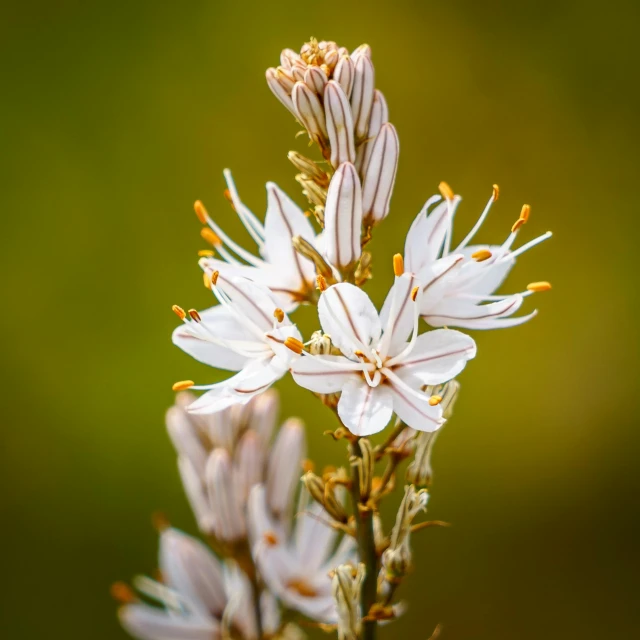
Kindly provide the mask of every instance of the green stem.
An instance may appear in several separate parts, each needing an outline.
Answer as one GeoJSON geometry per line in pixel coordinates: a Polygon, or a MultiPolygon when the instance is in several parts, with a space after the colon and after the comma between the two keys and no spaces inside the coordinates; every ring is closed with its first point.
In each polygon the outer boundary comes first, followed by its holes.
{"type": "MultiPolygon", "coordinates": [[[[364,506],[359,483],[359,478],[356,467],[352,466],[352,496],[360,561],[365,564],[366,572],[362,587],[361,598],[361,607],[363,616],[367,616],[372,606],[376,603],[377,593],[378,559],[375,546],[373,518],[372,510],[364,506]]],[[[375,620],[363,622],[363,631],[362,640],[376,640],[377,624],[375,620]]],[[[363,457],[357,440],[351,444],[351,454],[356,457],[363,457]]]]}

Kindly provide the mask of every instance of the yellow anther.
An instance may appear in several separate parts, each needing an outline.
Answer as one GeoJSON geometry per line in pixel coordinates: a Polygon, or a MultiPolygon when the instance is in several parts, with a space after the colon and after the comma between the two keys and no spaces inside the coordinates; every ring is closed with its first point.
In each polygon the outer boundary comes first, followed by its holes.
{"type": "Polygon", "coordinates": [[[194,386],[194,381],[188,380],[182,380],[184,381],[179,381],[173,384],[172,389],[174,391],[179,391],[186,390],[194,386]]]}
{"type": "Polygon", "coordinates": [[[181,307],[177,305],[173,305],[172,307],[172,311],[182,320],[184,320],[186,316],[186,312],[181,307]]]}
{"type": "Polygon", "coordinates": [[[216,285],[219,277],[219,270],[218,272],[217,270],[212,272],[210,277],[211,281],[211,285],[216,285]]]}
{"type": "Polygon", "coordinates": [[[498,200],[500,191],[499,188],[500,187],[496,184],[495,184],[492,186],[493,190],[493,200],[494,202],[498,200]]]}
{"type": "Polygon", "coordinates": [[[201,250],[199,251],[198,252],[198,256],[201,257],[213,257],[216,255],[214,250],[201,250]]]}
{"type": "Polygon", "coordinates": [[[210,275],[206,272],[203,272],[203,280],[205,288],[210,289],[211,289],[211,279],[210,275]]]}
{"type": "Polygon", "coordinates": [[[285,346],[298,355],[302,353],[304,349],[304,344],[299,340],[295,338],[291,337],[287,337],[284,342],[285,346]]]}
{"type": "Polygon", "coordinates": [[[360,357],[364,358],[365,356],[364,352],[360,350],[356,350],[355,349],[354,354],[356,357],[360,357]]]}
{"type": "Polygon", "coordinates": [[[534,282],[527,285],[527,290],[534,292],[542,292],[550,290],[553,286],[548,282],[542,281],[540,282],[534,282]]]}
{"type": "Polygon", "coordinates": [[[166,514],[160,511],[158,511],[153,513],[151,518],[152,522],[152,525],[156,531],[160,533],[170,528],[171,528],[171,524],[166,514]]]}
{"type": "Polygon", "coordinates": [[[475,261],[480,262],[484,261],[492,257],[492,253],[488,250],[484,249],[483,250],[479,250],[473,253],[471,257],[475,260],[475,261]]]}
{"type": "Polygon", "coordinates": [[[315,468],[315,463],[311,460],[307,458],[302,461],[302,469],[304,473],[313,472],[315,468]]]}
{"type": "Polygon", "coordinates": [[[403,275],[404,271],[404,263],[402,255],[398,253],[393,256],[393,267],[395,276],[399,277],[399,276],[403,275]]]}
{"type": "Polygon", "coordinates": [[[301,596],[307,598],[314,598],[318,596],[317,590],[311,585],[303,579],[293,579],[286,584],[287,588],[292,590],[296,592],[301,596]]]}
{"type": "Polygon", "coordinates": [[[438,188],[441,194],[445,199],[450,201],[454,199],[454,193],[450,186],[444,181],[439,184],[438,188]]]}
{"type": "Polygon", "coordinates": [[[443,399],[442,396],[436,395],[432,395],[429,399],[428,403],[429,401],[430,406],[436,406],[441,403],[443,399]]]}
{"type": "Polygon", "coordinates": [[[274,531],[266,531],[263,535],[264,542],[269,546],[275,546],[279,543],[278,538],[274,531]]]}
{"type": "Polygon", "coordinates": [[[207,224],[208,214],[204,206],[201,201],[197,200],[194,204],[194,209],[197,216],[199,220],[202,224],[207,224]]]}
{"type": "Polygon", "coordinates": [[[520,215],[520,219],[525,223],[528,221],[530,214],[531,209],[530,205],[526,204],[522,207],[520,215]]]}
{"type": "Polygon", "coordinates": [[[416,301],[418,293],[419,293],[419,286],[416,286],[412,289],[411,294],[411,299],[414,301],[416,301]]]}
{"type": "Polygon", "coordinates": [[[111,585],[110,592],[112,598],[122,604],[131,604],[139,601],[133,590],[130,586],[123,582],[116,582],[111,585]]]}
{"type": "Polygon", "coordinates": [[[201,319],[200,315],[197,310],[193,309],[189,309],[188,313],[191,318],[196,322],[200,323],[201,319]]]}
{"type": "Polygon", "coordinates": [[[229,189],[225,189],[223,194],[230,204],[233,210],[235,211],[235,205],[234,205],[230,190],[229,189]]]}
{"type": "Polygon", "coordinates": [[[276,308],[273,314],[276,319],[278,322],[282,322],[284,319],[285,315],[282,309],[280,308],[276,308]]]}
{"type": "Polygon", "coordinates": [[[317,284],[317,288],[322,292],[326,291],[328,287],[327,284],[326,280],[323,275],[318,275],[316,279],[317,284]]]}
{"type": "Polygon", "coordinates": [[[513,234],[517,231],[524,225],[526,221],[521,218],[519,218],[513,225],[511,231],[513,234]]]}
{"type": "Polygon", "coordinates": [[[214,231],[208,227],[201,228],[201,237],[205,240],[210,243],[214,246],[218,246],[222,245],[222,241],[214,231]]]}

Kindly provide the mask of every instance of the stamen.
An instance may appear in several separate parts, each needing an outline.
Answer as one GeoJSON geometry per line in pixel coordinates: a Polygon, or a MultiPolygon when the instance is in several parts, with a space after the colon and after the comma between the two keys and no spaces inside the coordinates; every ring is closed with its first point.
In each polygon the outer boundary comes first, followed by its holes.
{"type": "Polygon", "coordinates": [[[276,546],[279,542],[277,535],[272,531],[266,531],[263,535],[264,542],[269,546],[276,546]]]}
{"type": "Polygon", "coordinates": [[[514,224],[513,224],[510,232],[515,233],[525,224],[525,220],[521,219],[523,218],[518,218],[514,224]]]}
{"type": "Polygon", "coordinates": [[[166,515],[162,512],[157,511],[152,514],[152,524],[155,530],[160,533],[172,527],[168,519],[166,515]]]}
{"type": "Polygon", "coordinates": [[[199,323],[202,321],[200,316],[197,310],[193,309],[189,309],[188,313],[191,318],[196,322],[199,323]]]}
{"type": "Polygon", "coordinates": [[[481,250],[474,252],[471,257],[475,260],[475,261],[480,262],[487,260],[492,257],[492,253],[488,250],[481,250]]]}
{"type": "Polygon", "coordinates": [[[208,221],[208,214],[203,204],[199,199],[194,204],[194,209],[197,216],[199,220],[202,224],[208,224],[207,219],[208,221]]]}
{"type": "Polygon", "coordinates": [[[447,200],[451,201],[455,198],[454,193],[450,186],[446,182],[442,181],[439,185],[438,188],[443,197],[447,200]]]}
{"type": "Polygon", "coordinates": [[[304,344],[299,340],[295,338],[291,337],[287,337],[284,342],[284,345],[289,349],[295,353],[299,355],[303,352],[304,348],[304,344]]]}
{"type": "Polygon", "coordinates": [[[505,255],[501,260],[510,260],[514,259],[534,246],[552,237],[552,232],[549,231],[534,239],[510,253],[505,255]]]}
{"type": "Polygon", "coordinates": [[[393,267],[395,276],[398,277],[402,276],[404,272],[404,264],[403,257],[400,253],[393,255],[393,267]]]}
{"type": "Polygon", "coordinates": [[[411,300],[415,302],[417,298],[420,288],[419,286],[416,286],[412,289],[411,294],[411,300]]]}
{"type": "Polygon", "coordinates": [[[206,272],[203,272],[203,280],[205,288],[210,289],[212,285],[211,278],[210,274],[206,272]]]}
{"type": "Polygon", "coordinates": [[[473,227],[454,252],[458,252],[468,245],[482,225],[488,215],[492,205],[498,198],[499,192],[498,185],[493,185],[493,192],[482,213],[473,227]]]}
{"type": "Polygon", "coordinates": [[[432,406],[436,406],[441,403],[443,399],[442,396],[438,395],[432,395],[429,399],[429,404],[432,406]]]}
{"type": "Polygon", "coordinates": [[[182,320],[184,320],[186,316],[186,312],[181,307],[177,305],[173,305],[172,307],[172,311],[182,320]]]}
{"type": "Polygon", "coordinates": [[[526,204],[525,203],[522,208],[520,216],[520,219],[524,221],[525,223],[528,221],[530,214],[531,209],[530,205],[526,204]]]}
{"type": "Polygon", "coordinates": [[[211,283],[211,285],[216,285],[219,275],[219,270],[218,272],[217,270],[212,272],[210,277],[211,283]]]}
{"type": "Polygon", "coordinates": [[[222,242],[218,235],[211,229],[209,227],[205,227],[201,229],[201,237],[206,241],[210,243],[216,247],[220,247],[222,244],[222,242]]]}
{"type": "Polygon", "coordinates": [[[274,310],[274,314],[273,314],[277,321],[281,323],[284,319],[285,315],[282,309],[281,308],[277,308],[274,310]]]}
{"type": "Polygon", "coordinates": [[[225,198],[229,203],[234,211],[235,212],[237,213],[230,190],[229,189],[225,189],[223,193],[223,195],[225,198]]]}
{"type": "Polygon", "coordinates": [[[315,463],[311,460],[307,458],[302,461],[302,468],[303,472],[307,473],[309,472],[313,472],[315,468],[315,463]]]}
{"type": "Polygon", "coordinates": [[[317,288],[322,292],[326,291],[328,287],[327,284],[326,280],[323,275],[318,275],[316,279],[317,284],[317,288]]]}
{"type": "Polygon", "coordinates": [[[552,286],[549,282],[543,281],[538,282],[534,282],[527,285],[527,290],[533,292],[542,292],[550,290],[552,286]]]}
{"type": "Polygon", "coordinates": [[[116,582],[111,585],[110,592],[112,598],[122,604],[131,604],[139,601],[139,600],[132,588],[124,582],[116,582]]]}
{"type": "Polygon", "coordinates": [[[493,187],[493,200],[494,202],[498,200],[500,191],[499,188],[500,187],[496,184],[494,184],[493,187]]]}
{"type": "Polygon", "coordinates": [[[190,380],[186,380],[182,381],[178,381],[172,385],[172,390],[175,391],[179,391],[186,390],[194,386],[195,385],[194,381],[190,380]]]}
{"type": "Polygon", "coordinates": [[[242,203],[238,193],[230,171],[226,168],[223,173],[228,188],[225,192],[225,196],[228,196],[234,209],[249,233],[260,248],[264,247],[264,227],[254,214],[249,210],[247,206],[242,203]]]}
{"type": "Polygon", "coordinates": [[[355,350],[354,353],[355,356],[358,357],[364,358],[366,357],[362,350],[355,350]]]}
{"type": "Polygon", "coordinates": [[[202,250],[198,251],[198,256],[201,257],[214,257],[215,255],[215,251],[211,250],[202,250]]]}

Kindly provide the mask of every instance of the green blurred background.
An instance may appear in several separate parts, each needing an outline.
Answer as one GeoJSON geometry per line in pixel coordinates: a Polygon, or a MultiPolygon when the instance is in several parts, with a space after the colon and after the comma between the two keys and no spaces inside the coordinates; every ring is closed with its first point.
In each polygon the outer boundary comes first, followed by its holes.
{"type": "MultiPolygon", "coordinates": [[[[267,90],[263,74],[284,47],[297,48],[312,35],[353,47],[365,41],[373,46],[378,86],[386,95],[401,141],[400,171],[391,214],[375,242],[377,278],[369,291],[379,304],[391,279],[391,262],[415,213],[443,179],[465,196],[458,218],[458,238],[467,232],[497,181],[502,194],[479,240],[502,239],[525,201],[532,205],[532,218],[521,237],[527,239],[552,228],[556,237],[525,256],[507,284],[514,291],[533,280],[552,280],[555,289],[526,303],[542,312],[532,323],[507,331],[476,334],[480,353],[462,377],[463,392],[456,414],[437,443],[435,485],[429,516],[454,522],[451,529],[425,531],[416,543],[418,571],[401,590],[411,605],[405,617],[382,637],[426,639],[439,621],[446,640],[633,638],[639,636],[639,488],[637,276],[639,106],[637,33],[640,14],[637,2],[510,1],[282,3],[154,2],[107,3],[58,0],[3,4],[0,38],[3,98],[0,104],[3,313],[1,317],[3,421],[0,469],[2,488],[2,638],[123,638],[108,591],[111,582],[155,567],[156,543],[149,513],[162,508],[177,526],[194,531],[162,420],[176,378],[213,379],[170,344],[171,304],[201,307],[209,303],[194,259],[202,246],[191,202],[200,197],[231,231],[239,231],[222,197],[222,168],[231,167],[246,203],[264,213],[264,181],[275,180],[303,203],[284,153],[306,148],[292,119],[267,90]]],[[[310,448],[323,463],[343,455],[342,446],[321,437],[329,414],[317,412],[311,395],[297,390],[288,397],[289,413],[307,416],[310,448]]]]}

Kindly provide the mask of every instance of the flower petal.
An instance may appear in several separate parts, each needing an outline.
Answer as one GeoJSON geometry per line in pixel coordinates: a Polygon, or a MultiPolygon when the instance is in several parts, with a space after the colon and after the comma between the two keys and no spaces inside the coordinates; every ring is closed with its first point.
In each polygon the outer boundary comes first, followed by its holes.
{"type": "Polygon", "coordinates": [[[535,312],[526,316],[507,320],[507,318],[515,313],[523,303],[523,298],[519,293],[496,302],[485,304],[478,304],[472,300],[458,298],[444,299],[432,308],[423,318],[433,327],[448,326],[454,326],[469,329],[487,329],[500,327],[513,326],[524,323],[535,315],[535,312]]]}
{"type": "MultiPolygon", "coordinates": [[[[247,364],[247,357],[239,354],[229,348],[215,344],[208,340],[207,331],[199,331],[197,325],[192,327],[187,324],[182,324],[175,329],[172,336],[173,343],[197,360],[212,367],[234,371],[242,369],[247,364]]],[[[255,338],[238,321],[234,314],[226,307],[219,305],[201,312],[200,316],[204,325],[212,330],[217,338],[227,341],[251,341],[255,342],[255,338]]]]}
{"type": "Polygon", "coordinates": [[[467,361],[476,356],[476,346],[474,340],[468,336],[455,330],[439,329],[424,333],[417,338],[414,348],[393,367],[393,371],[402,378],[409,377],[419,380],[422,385],[436,385],[450,380],[463,370],[467,361]]]}
{"type": "Polygon", "coordinates": [[[175,640],[179,638],[183,640],[210,640],[219,634],[219,623],[212,618],[208,620],[197,618],[178,617],[161,609],[143,604],[132,604],[121,607],[119,615],[122,626],[135,638],[142,640],[175,640]]]}
{"type": "Polygon", "coordinates": [[[375,307],[366,293],[354,285],[347,283],[340,283],[330,287],[322,294],[318,306],[319,319],[324,332],[330,335],[333,343],[348,357],[354,357],[354,352],[360,350],[367,351],[368,347],[380,339],[381,331],[381,326],[379,317],[375,307]]]}
{"type": "Polygon", "coordinates": [[[337,536],[337,531],[328,525],[331,521],[331,517],[319,504],[314,502],[297,518],[295,537],[297,557],[304,558],[310,572],[317,572],[329,558],[337,536]]]}
{"type": "Polygon", "coordinates": [[[476,295],[491,295],[499,288],[504,281],[515,264],[515,259],[508,259],[505,253],[503,248],[499,245],[475,245],[464,248],[458,252],[463,255],[467,261],[471,261],[471,257],[475,252],[487,250],[494,256],[502,258],[499,263],[489,260],[478,263],[478,275],[466,285],[461,288],[461,291],[476,295]]]}
{"type": "Polygon", "coordinates": [[[387,355],[394,356],[406,346],[406,342],[414,327],[416,309],[415,305],[420,305],[420,299],[412,300],[412,294],[414,287],[419,286],[418,280],[414,274],[408,272],[396,278],[394,283],[386,299],[380,314],[380,318],[384,331],[380,351],[383,358],[387,355]]]}
{"type": "Polygon", "coordinates": [[[343,163],[337,170],[331,180],[328,190],[325,208],[325,229],[326,257],[331,264],[339,268],[345,267],[352,264],[359,259],[361,252],[362,194],[360,181],[354,165],[350,163],[343,163]]]}
{"type": "Polygon", "coordinates": [[[297,359],[291,368],[292,376],[297,384],[316,393],[328,394],[339,392],[349,380],[359,377],[359,373],[363,366],[342,356],[314,356],[310,355],[297,359]]]}
{"type": "Polygon", "coordinates": [[[384,429],[392,417],[393,409],[393,401],[391,392],[387,386],[370,387],[364,380],[349,380],[345,386],[337,407],[338,414],[343,423],[354,435],[361,436],[371,435],[384,429]]]}
{"type": "Polygon", "coordinates": [[[433,406],[429,403],[430,396],[422,392],[410,388],[400,380],[395,380],[389,386],[393,402],[393,409],[399,418],[410,427],[417,430],[429,432],[437,430],[443,424],[442,413],[442,409],[439,405],[433,406]]]}

